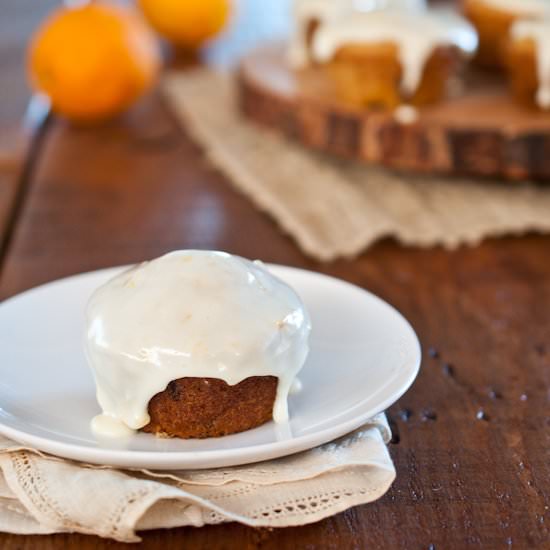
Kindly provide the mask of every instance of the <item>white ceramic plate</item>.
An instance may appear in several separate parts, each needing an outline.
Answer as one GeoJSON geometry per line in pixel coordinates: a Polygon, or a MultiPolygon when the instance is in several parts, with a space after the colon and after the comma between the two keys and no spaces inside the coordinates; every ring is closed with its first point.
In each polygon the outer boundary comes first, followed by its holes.
{"type": "Polygon", "coordinates": [[[20,443],[60,456],[86,462],[130,468],[176,469],[220,467],[254,462],[286,455],[313,447],[350,432],[397,400],[409,387],[417,375],[421,356],[419,343],[411,326],[396,310],[375,296],[357,287],[337,279],[311,272],[287,267],[271,266],[273,273],[292,285],[304,300],[312,318],[311,352],[300,376],[304,390],[289,399],[290,423],[283,426],[271,423],[239,434],[202,440],[160,439],[148,434],[138,433],[126,442],[96,439],[89,428],[90,419],[99,412],[93,380],[83,355],[84,309],[88,298],[94,289],[123,268],[117,268],[84,274],[53,282],[26,292],[0,304],[0,433],[20,443]]]}

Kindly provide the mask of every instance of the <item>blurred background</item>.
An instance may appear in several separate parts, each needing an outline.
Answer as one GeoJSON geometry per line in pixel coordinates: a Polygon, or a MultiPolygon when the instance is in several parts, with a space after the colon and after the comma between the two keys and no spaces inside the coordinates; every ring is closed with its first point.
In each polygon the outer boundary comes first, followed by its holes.
{"type": "MultiPolygon", "coordinates": [[[[64,4],[58,0],[0,0],[0,7],[2,14],[0,21],[0,114],[1,150],[9,149],[13,140],[13,127],[17,127],[26,108],[31,90],[27,68],[27,60],[29,43],[47,17],[57,8],[64,4]]],[[[263,40],[287,35],[290,25],[289,8],[289,0],[267,0],[260,2],[249,0],[232,0],[228,1],[224,13],[221,17],[219,27],[204,41],[209,42],[204,48],[201,39],[197,44],[202,50],[201,57],[222,66],[232,65],[241,54],[263,40]]],[[[163,57],[166,64],[174,60],[174,45],[157,33],[159,43],[163,48],[163,57]]],[[[211,9],[215,20],[219,2],[213,2],[211,9]]],[[[120,1],[113,4],[126,5],[137,8],[133,2],[120,1]]],[[[82,4],[84,2],[67,2],[67,6],[82,4]]],[[[187,53],[179,52],[180,57],[187,59],[187,53]]],[[[62,48],[70,48],[70,44],[64,44],[62,48]]],[[[59,50],[58,55],[62,56],[63,52],[59,50]]],[[[208,1],[203,4],[208,7],[208,1]]]]}

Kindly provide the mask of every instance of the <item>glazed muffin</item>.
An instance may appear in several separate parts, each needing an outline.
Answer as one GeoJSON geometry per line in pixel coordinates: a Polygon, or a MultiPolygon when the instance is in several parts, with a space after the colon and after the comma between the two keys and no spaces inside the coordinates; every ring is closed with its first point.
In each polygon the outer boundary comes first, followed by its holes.
{"type": "Polygon", "coordinates": [[[409,86],[402,85],[404,77],[402,65],[399,60],[398,48],[395,44],[388,42],[369,46],[352,46],[342,47],[327,66],[328,73],[333,81],[340,100],[349,105],[371,109],[391,109],[405,103],[415,106],[419,106],[436,102],[445,96],[449,76],[455,72],[461,58],[453,47],[438,47],[430,55],[424,65],[418,83],[414,82],[409,86]]]}
{"type": "Polygon", "coordinates": [[[476,28],[479,36],[479,47],[474,60],[479,64],[486,67],[504,67],[506,63],[504,50],[510,27],[517,19],[538,19],[550,14],[550,0],[463,0],[464,13],[476,28]]]}
{"type": "Polygon", "coordinates": [[[289,51],[289,58],[291,65],[295,68],[302,68],[313,62],[311,48],[316,31],[324,24],[329,23],[342,17],[353,16],[352,14],[391,9],[409,11],[420,11],[426,9],[426,0],[372,0],[365,2],[354,0],[294,0],[293,7],[293,12],[296,28],[291,40],[289,51]]]}
{"type": "Polygon", "coordinates": [[[435,102],[443,98],[446,94],[449,77],[457,72],[463,60],[474,52],[477,45],[477,36],[472,26],[458,16],[447,13],[380,11],[337,20],[320,27],[313,40],[312,55],[317,62],[323,64],[329,77],[334,83],[336,93],[343,102],[354,106],[387,109],[406,103],[417,106],[435,102]]]}
{"type": "Polygon", "coordinates": [[[506,64],[512,93],[517,101],[527,106],[546,110],[550,110],[550,19],[544,20],[519,20],[512,25],[509,37],[506,46],[506,64]]]}
{"type": "Polygon", "coordinates": [[[262,264],[220,252],[198,251],[179,251],[139,265],[111,279],[93,294],[87,308],[86,354],[96,382],[97,398],[103,413],[92,420],[92,430],[99,435],[121,435],[139,430],[169,437],[194,438],[216,437],[254,428],[272,419],[281,423],[288,419],[287,396],[308,354],[309,316],[299,297],[289,286],[272,275],[262,264]]]}

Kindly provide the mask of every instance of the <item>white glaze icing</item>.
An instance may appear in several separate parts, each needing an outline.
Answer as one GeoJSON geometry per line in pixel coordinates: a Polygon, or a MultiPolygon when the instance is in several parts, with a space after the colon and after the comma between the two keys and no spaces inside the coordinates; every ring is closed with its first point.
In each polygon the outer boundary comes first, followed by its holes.
{"type": "Polygon", "coordinates": [[[544,15],[550,13],[550,0],[480,0],[485,4],[490,6],[495,9],[518,15],[525,16],[539,17],[544,15]]]}
{"type": "Polygon", "coordinates": [[[170,381],[184,377],[218,377],[232,386],[251,376],[277,376],[278,386],[273,415],[275,422],[288,420],[287,397],[308,353],[308,339],[311,326],[308,314],[298,295],[286,284],[269,273],[263,264],[220,252],[190,250],[174,252],[152,261],[141,264],[117,276],[95,291],[87,306],[86,356],[93,371],[97,389],[97,399],[104,413],[92,420],[92,429],[100,435],[121,436],[127,428],[137,430],[149,422],[147,407],[151,398],[166,388],[170,381]]]}
{"type": "Polygon", "coordinates": [[[297,69],[308,64],[309,54],[306,42],[307,29],[311,21],[317,21],[320,25],[336,19],[357,13],[388,9],[405,10],[424,10],[427,5],[426,0],[295,0],[293,5],[296,28],[290,43],[289,54],[290,63],[297,69]]]}
{"type": "Polygon", "coordinates": [[[93,432],[99,436],[110,438],[117,438],[119,439],[128,437],[134,433],[134,430],[128,427],[127,425],[120,421],[115,417],[111,415],[103,413],[94,417],[91,422],[91,428],[93,432]]]}
{"type": "Polygon", "coordinates": [[[550,109],[550,18],[543,20],[520,20],[514,23],[510,31],[512,39],[522,39],[529,38],[533,40],[535,47],[537,69],[538,87],[536,95],[536,103],[543,109],[550,109]]]}
{"type": "Polygon", "coordinates": [[[412,94],[416,89],[421,79],[425,63],[437,46],[450,45],[455,46],[466,55],[470,55],[476,50],[478,42],[477,34],[472,26],[464,19],[458,15],[448,11],[438,10],[419,12],[389,11],[356,14],[352,17],[341,18],[324,25],[317,31],[313,40],[312,54],[315,60],[322,63],[330,61],[338,50],[344,45],[355,44],[390,42],[396,44],[400,63],[402,67],[402,76],[401,87],[405,93],[412,94]]]}
{"type": "Polygon", "coordinates": [[[413,106],[405,104],[402,104],[395,109],[393,115],[396,121],[403,125],[407,125],[414,124],[418,119],[418,113],[417,109],[413,106]]]}

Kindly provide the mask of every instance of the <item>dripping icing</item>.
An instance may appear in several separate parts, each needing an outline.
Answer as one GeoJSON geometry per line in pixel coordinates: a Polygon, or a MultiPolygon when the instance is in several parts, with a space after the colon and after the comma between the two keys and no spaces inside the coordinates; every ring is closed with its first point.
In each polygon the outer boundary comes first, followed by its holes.
{"type": "Polygon", "coordinates": [[[397,45],[399,59],[403,73],[401,85],[405,93],[411,94],[415,91],[421,79],[425,64],[432,53],[438,46],[455,46],[465,54],[472,55],[477,47],[477,35],[473,27],[461,17],[446,10],[432,10],[428,12],[415,13],[400,11],[382,11],[358,14],[348,18],[341,18],[319,28],[313,39],[312,54],[315,60],[322,63],[330,61],[341,47],[351,44],[391,42],[397,45]]]}
{"type": "Polygon", "coordinates": [[[205,377],[220,378],[232,386],[251,376],[275,376],[279,379],[272,417],[277,423],[288,420],[287,398],[296,376],[307,356],[310,327],[309,315],[297,294],[287,285],[269,273],[263,265],[221,252],[195,251],[179,251],[137,266],[117,276],[98,289],[91,298],[87,308],[86,354],[96,380],[98,401],[104,413],[91,421],[94,432],[103,435],[121,436],[125,429],[138,430],[149,422],[147,408],[151,397],[165,389],[170,381],[183,377],[205,377]]]}
{"type": "Polygon", "coordinates": [[[306,66],[309,60],[309,55],[307,41],[307,34],[310,23],[314,21],[321,25],[342,17],[351,16],[355,13],[368,12],[380,10],[393,9],[412,11],[418,11],[426,9],[426,0],[295,0],[293,4],[294,17],[296,28],[292,38],[289,50],[289,61],[293,67],[298,68],[306,66]]]}

